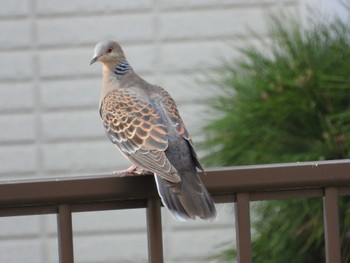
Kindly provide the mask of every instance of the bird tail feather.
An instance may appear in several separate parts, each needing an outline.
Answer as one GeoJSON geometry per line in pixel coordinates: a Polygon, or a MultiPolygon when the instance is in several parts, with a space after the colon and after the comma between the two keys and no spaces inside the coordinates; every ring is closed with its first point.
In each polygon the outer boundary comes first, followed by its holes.
{"type": "Polygon", "coordinates": [[[192,172],[186,172],[183,174],[181,182],[175,183],[167,181],[159,176],[155,175],[158,191],[163,203],[173,214],[178,220],[183,221],[196,218],[197,217],[207,220],[213,220],[216,218],[217,214],[214,203],[210,195],[200,179],[196,171],[192,172]]]}

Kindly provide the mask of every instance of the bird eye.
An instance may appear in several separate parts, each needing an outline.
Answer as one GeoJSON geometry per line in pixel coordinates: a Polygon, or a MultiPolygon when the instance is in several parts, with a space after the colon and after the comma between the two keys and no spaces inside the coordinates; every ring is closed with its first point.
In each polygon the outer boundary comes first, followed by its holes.
{"type": "Polygon", "coordinates": [[[113,51],[111,50],[113,49],[109,48],[106,53],[111,53],[113,51]]]}

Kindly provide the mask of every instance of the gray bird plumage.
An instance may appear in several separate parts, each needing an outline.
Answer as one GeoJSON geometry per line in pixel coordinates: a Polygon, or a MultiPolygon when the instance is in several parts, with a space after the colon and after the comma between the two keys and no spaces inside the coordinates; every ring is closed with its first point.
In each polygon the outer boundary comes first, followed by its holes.
{"type": "Polygon", "coordinates": [[[203,170],[200,164],[191,139],[180,116],[174,101],[166,91],[158,86],[150,84],[138,76],[129,65],[119,44],[113,41],[103,41],[96,45],[93,58],[89,64],[99,61],[103,63],[103,86],[101,92],[100,113],[106,133],[109,138],[132,163],[143,169],[154,173],[158,191],[163,203],[174,215],[179,220],[195,219],[197,217],[204,219],[214,219],[216,215],[215,204],[199,177],[196,168],[203,170]]]}

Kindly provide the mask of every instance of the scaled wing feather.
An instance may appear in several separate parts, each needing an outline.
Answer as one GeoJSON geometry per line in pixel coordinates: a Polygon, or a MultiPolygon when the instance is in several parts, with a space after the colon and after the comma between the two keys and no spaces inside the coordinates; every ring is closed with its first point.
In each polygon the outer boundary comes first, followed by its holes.
{"type": "Polygon", "coordinates": [[[167,128],[162,120],[160,115],[152,105],[139,98],[140,97],[129,89],[118,89],[108,93],[104,99],[101,106],[100,112],[107,135],[113,143],[117,145],[122,152],[131,160],[143,168],[153,172],[171,182],[180,182],[180,177],[175,168],[171,165],[164,152],[168,148],[167,128]]]}

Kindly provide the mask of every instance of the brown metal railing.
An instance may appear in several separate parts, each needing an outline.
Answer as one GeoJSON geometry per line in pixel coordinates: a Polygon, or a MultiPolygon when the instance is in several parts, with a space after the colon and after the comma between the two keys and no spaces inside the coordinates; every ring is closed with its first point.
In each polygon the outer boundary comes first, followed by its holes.
{"type": "MultiPolygon", "coordinates": [[[[12,216],[57,213],[59,245],[59,257],[61,263],[74,263],[73,250],[72,213],[77,212],[137,208],[146,208],[146,216],[148,231],[149,262],[156,263],[163,263],[161,216],[161,205],[152,176],[117,177],[113,176],[101,176],[97,177],[83,177],[41,180],[13,181],[0,183],[0,216],[12,216]]],[[[250,201],[292,198],[323,197],[324,209],[324,221],[327,263],[341,263],[340,253],[338,196],[350,195],[350,160],[332,161],[286,164],[233,167],[211,170],[200,176],[217,203],[236,202],[236,232],[238,256],[238,262],[248,263],[252,262],[252,257],[250,231],[250,201]]]]}

